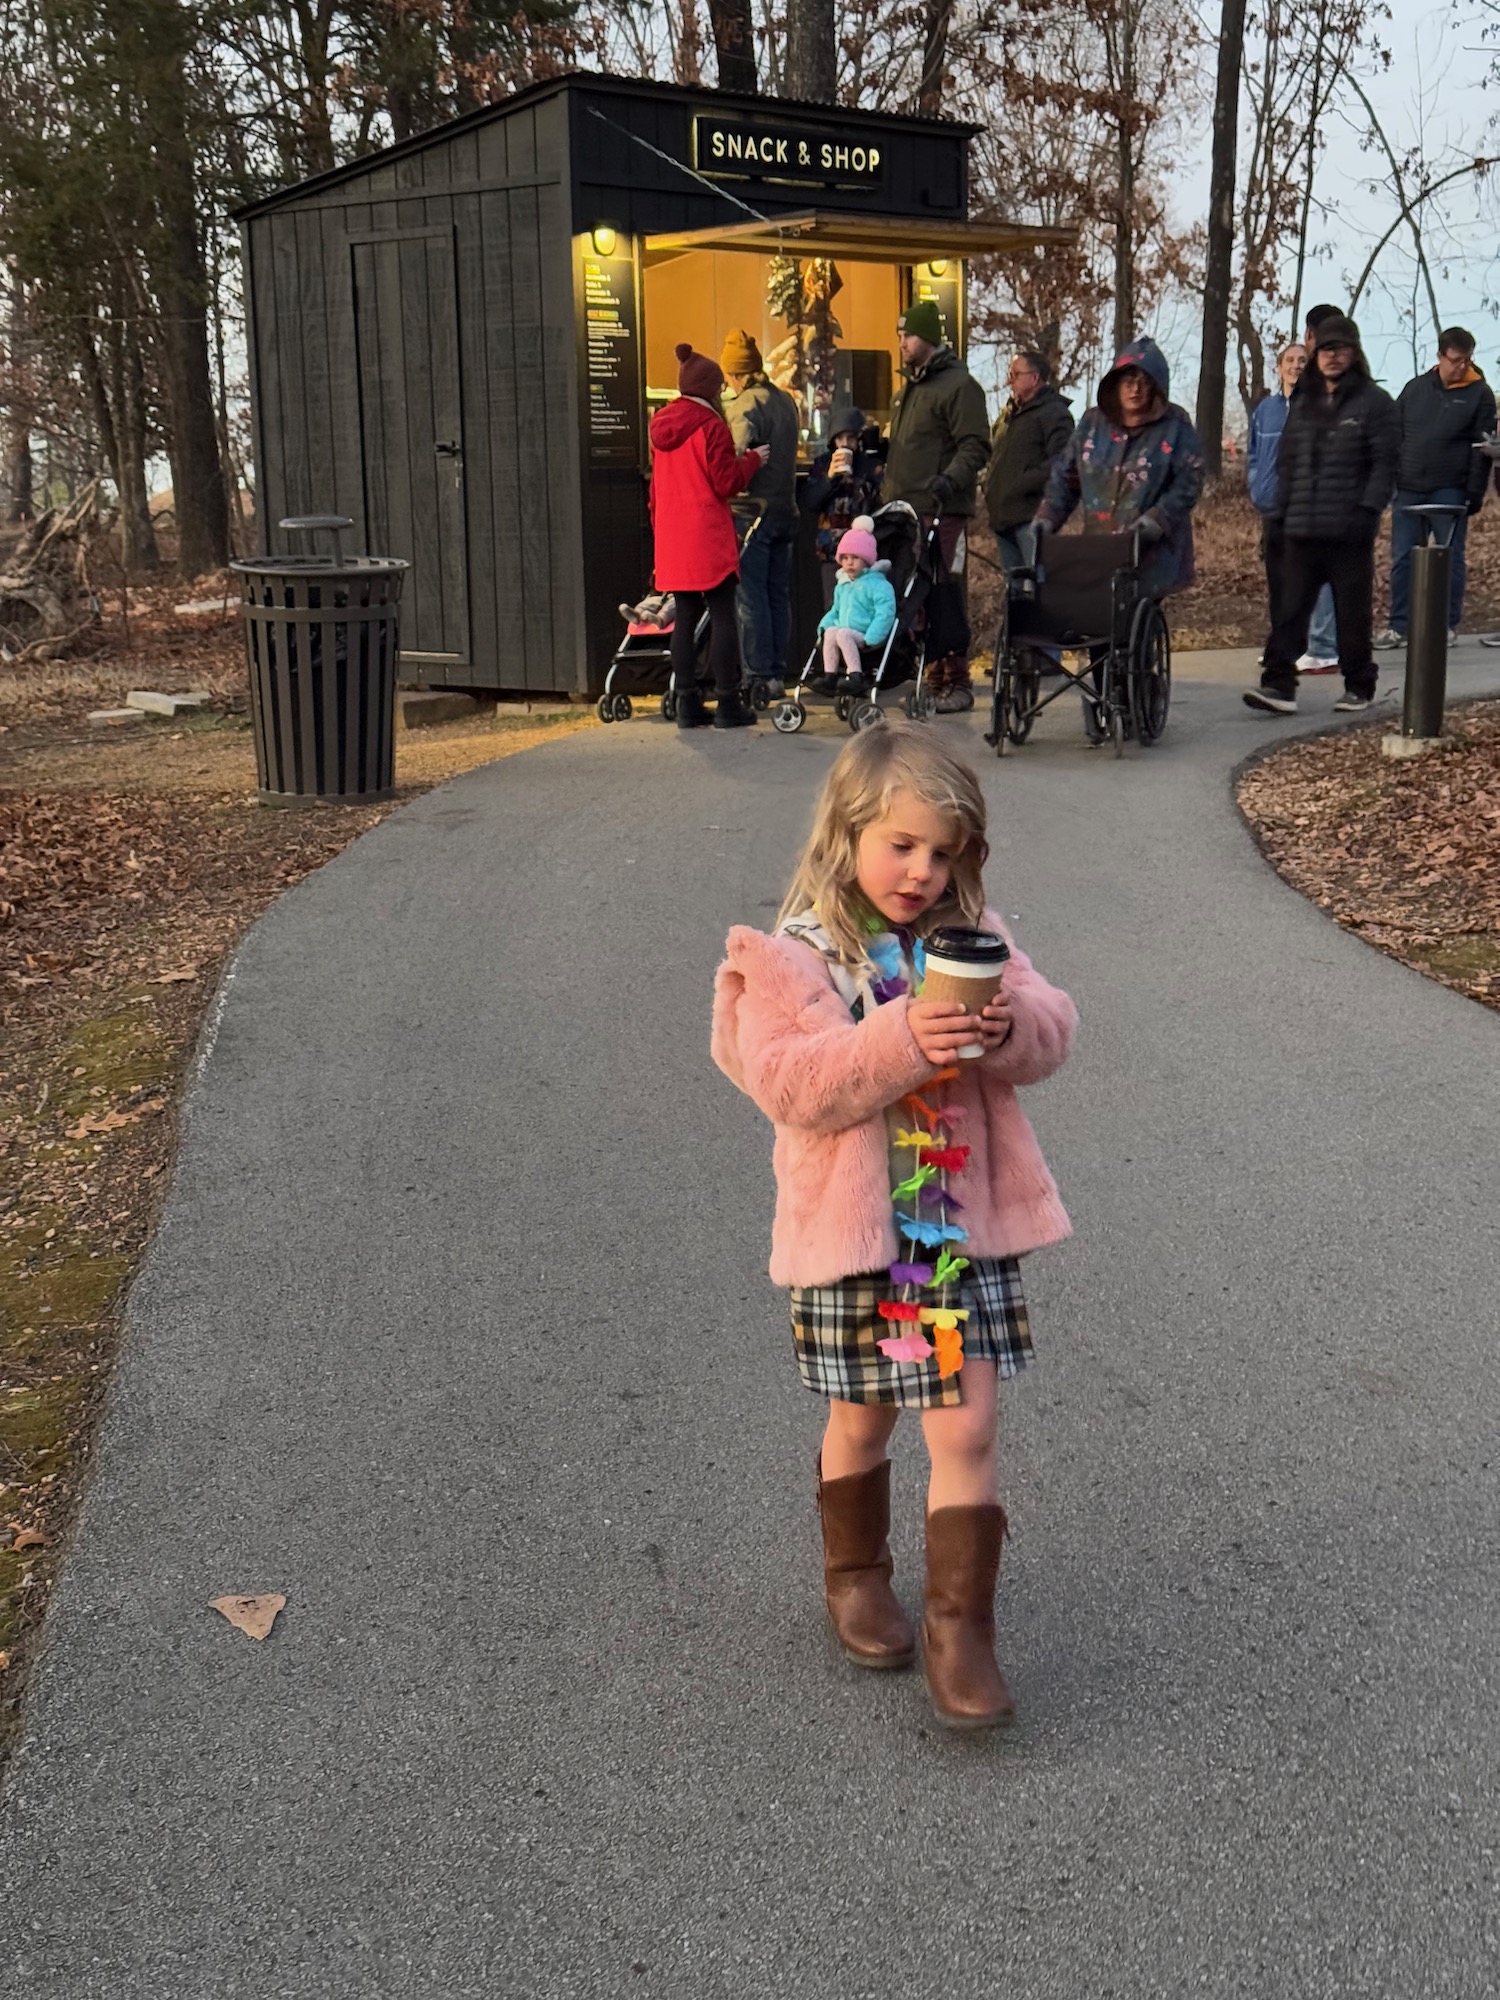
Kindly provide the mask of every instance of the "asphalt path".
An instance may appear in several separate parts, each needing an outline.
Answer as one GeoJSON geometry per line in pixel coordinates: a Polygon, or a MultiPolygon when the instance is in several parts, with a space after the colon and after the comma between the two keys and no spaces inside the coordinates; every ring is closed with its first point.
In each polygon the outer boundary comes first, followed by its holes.
{"type": "MultiPolygon", "coordinates": [[[[1014,1524],[1000,1589],[1001,1650],[1022,1714],[1008,1736],[954,1741],[932,1724],[919,1677],[861,1675],[836,1657],[821,1610],[811,1469],[821,1407],[797,1382],[781,1296],[767,1282],[770,1132],[707,1059],[708,983],[729,923],[768,924],[839,732],[680,737],[653,722],[595,731],[467,775],[410,806],[279,902],[243,945],[203,1045],[166,1220],[138,1287],[81,1532],[58,1595],[2,1817],[0,1992],[29,2000],[443,2000],[655,1994],[776,2000],[1492,1996],[1500,1980],[1499,1019],[1343,934],[1269,872],[1232,808],[1232,768],[1276,731],[1222,685],[1183,686],[1164,742],[1119,762],[1085,747],[1073,704],[1003,764],[960,722],[994,807],[993,896],[1084,1018],[1075,1059],[1028,1102],[1077,1232],[1027,1268],[1040,1361],[1003,1399],[1003,1486],[1014,1524]],[[290,1602],[260,1646],[206,1609],[218,1593],[275,1590],[290,1602]]],[[[898,1585],[918,1595],[922,1456],[917,1434],[897,1433],[898,1585]]],[[[1500,655],[1456,664],[1456,692],[1500,683],[1500,655]]],[[[1307,729],[1335,697],[1325,680],[1305,695],[1307,729]]]]}

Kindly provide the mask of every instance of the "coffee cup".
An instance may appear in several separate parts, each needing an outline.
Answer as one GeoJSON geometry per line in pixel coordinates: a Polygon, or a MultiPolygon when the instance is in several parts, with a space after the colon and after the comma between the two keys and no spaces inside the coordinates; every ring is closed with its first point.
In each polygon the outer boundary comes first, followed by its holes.
{"type": "MultiPolygon", "coordinates": [[[[959,1003],[970,1015],[978,1015],[1000,989],[1010,951],[1005,939],[994,933],[956,926],[943,926],[925,939],[925,970],[921,999],[959,1003]]],[[[961,1045],[956,1053],[961,1060],[975,1060],[985,1053],[984,1044],[978,1040],[961,1045]]]]}

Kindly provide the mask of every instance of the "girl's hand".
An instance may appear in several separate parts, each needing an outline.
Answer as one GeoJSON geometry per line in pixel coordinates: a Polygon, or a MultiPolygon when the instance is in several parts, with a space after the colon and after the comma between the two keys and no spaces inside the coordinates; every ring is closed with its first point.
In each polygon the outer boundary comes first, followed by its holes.
{"type": "Polygon", "coordinates": [[[946,1068],[956,1059],[958,1049],[982,1032],[981,1019],[969,1014],[956,1002],[915,1000],[908,1005],[908,1021],[919,1050],[934,1069],[946,1068]]]}
{"type": "Polygon", "coordinates": [[[983,1043],[986,1053],[994,1052],[1008,1041],[1014,1026],[1014,1018],[1010,999],[1002,987],[977,1017],[979,1038],[983,1043]]]}

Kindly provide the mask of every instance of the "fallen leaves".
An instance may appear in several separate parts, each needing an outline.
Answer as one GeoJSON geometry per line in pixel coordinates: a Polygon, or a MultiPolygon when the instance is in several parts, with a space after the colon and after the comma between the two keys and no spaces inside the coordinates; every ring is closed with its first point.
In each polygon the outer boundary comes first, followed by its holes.
{"type": "Polygon", "coordinates": [[[6,1524],[8,1529],[14,1531],[10,1546],[13,1552],[21,1552],[46,1547],[49,1539],[45,1534],[33,1527],[24,1527],[14,1521],[6,1524]]]}
{"type": "Polygon", "coordinates": [[[1425,759],[1391,762],[1380,755],[1378,730],[1356,730],[1289,745],[1253,766],[1240,782],[1239,801],[1273,866],[1341,924],[1385,951],[1485,1004],[1500,1006],[1500,704],[1492,699],[1449,710],[1444,749],[1425,759]]]}
{"type": "Polygon", "coordinates": [[[236,1628],[255,1641],[262,1641],[267,1637],[287,1600],[285,1594],[263,1594],[259,1595],[224,1595],[210,1601],[210,1606],[236,1628]]]}
{"type": "Polygon", "coordinates": [[[199,969],[195,964],[158,974],[150,983],[160,985],[195,981],[200,975],[199,969]]]}

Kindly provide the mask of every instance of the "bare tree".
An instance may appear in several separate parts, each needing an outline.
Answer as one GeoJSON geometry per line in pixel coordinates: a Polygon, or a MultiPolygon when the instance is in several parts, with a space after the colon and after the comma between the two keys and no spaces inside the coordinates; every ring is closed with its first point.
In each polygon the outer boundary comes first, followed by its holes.
{"type": "Polygon", "coordinates": [[[787,0],[786,54],[781,86],[783,96],[818,102],[834,102],[837,90],[836,0],[787,0]]]}
{"type": "Polygon", "coordinates": [[[1207,474],[1216,477],[1221,471],[1228,329],[1235,230],[1235,194],[1240,91],[1245,42],[1246,0],[1222,0],[1213,126],[1209,211],[1206,242],[1200,372],[1196,414],[1207,474]]]}
{"type": "Polygon", "coordinates": [[[711,22],[718,63],[719,88],[743,94],[754,94],[758,89],[752,0],[709,0],[711,22]]]}

